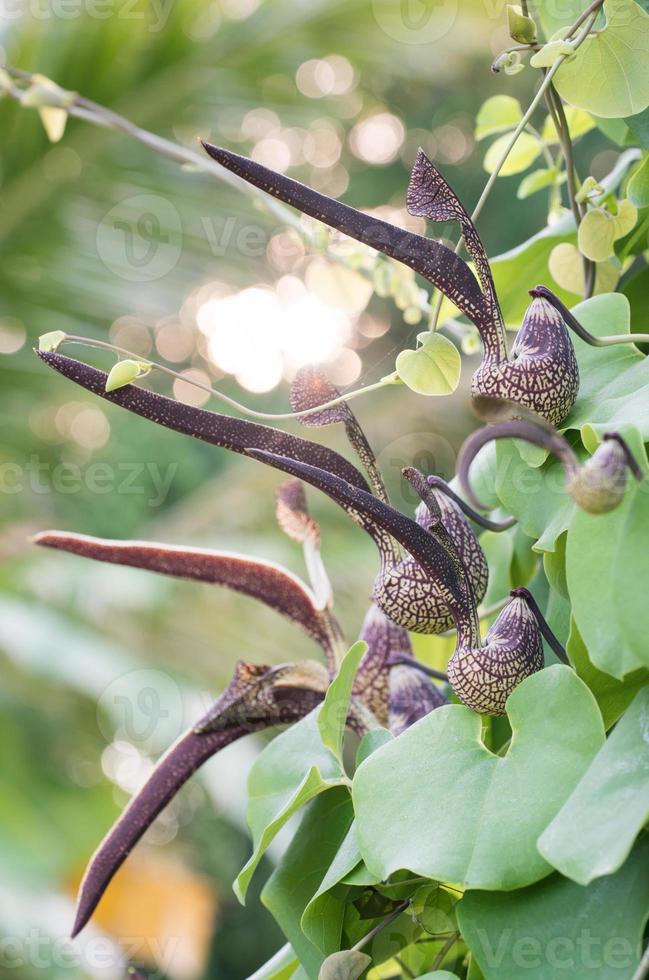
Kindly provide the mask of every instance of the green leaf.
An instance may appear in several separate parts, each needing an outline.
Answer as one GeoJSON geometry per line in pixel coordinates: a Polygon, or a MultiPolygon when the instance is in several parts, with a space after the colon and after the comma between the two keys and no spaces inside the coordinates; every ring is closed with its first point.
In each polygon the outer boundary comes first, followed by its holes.
{"type": "MultiPolygon", "coordinates": [[[[618,678],[641,667],[643,662],[628,645],[616,608],[614,597],[615,589],[612,575],[613,563],[636,489],[631,487],[621,505],[612,512],[596,517],[576,508],[568,530],[566,561],[567,582],[575,621],[592,662],[600,669],[618,678]]],[[[632,593],[634,600],[634,614],[638,614],[637,603],[644,593],[643,580],[638,580],[632,593]]]]}
{"type": "Polygon", "coordinates": [[[242,903],[252,876],[263,854],[280,829],[297,810],[314,797],[326,790],[344,783],[346,778],[338,761],[322,743],[318,725],[319,706],[303,719],[276,737],[260,754],[253,765],[248,782],[249,800],[247,818],[253,837],[253,854],[237,877],[234,886],[235,893],[242,903]]]}
{"type": "Polygon", "coordinates": [[[432,396],[451,394],[458,386],[461,370],[461,358],[459,352],[453,343],[441,334],[421,334],[424,339],[422,346],[415,350],[402,350],[397,357],[395,366],[400,379],[412,390],[419,394],[432,396]]]}
{"type": "MultiPolygon", "coordinates": [[[[577,296],[584,296],[584,264],[582,256],[576,247],[568,242],[562,242],[555,247],[550,254],[548,261],[548,267],[554,282],[564,290],[577,296]]],[[[611,292],[615,289],[620,277],[620,269],[610,260],[596,263],[595,284],[594,293],[598,295],[602,293],[611,292]]]]}
{"type": "Polygon", "coordinates": [[[456,930],[455,907],[458,899],[449,892],[439,883],[435,883],[420,886],[412,896],[409,912],[417,923],[430,935],[440,935],[449,934],[456,930]]]}
{"type": "Polygon", "coordinates": [[[508,26],[510,37],[519,43],[524,44],[531,44],[535,42],[537,38],[537,31],[535,22],[531,17],[523,13],[521,6],[509,4],[507,6],[508,26]]]}
{"type": "Polygon", "coordinates": [[[361,660],[368,648],[366,643],[358,640],[346,653],[339,667],[338,672],[328,688],[318,716],[318,726],[322,743],[336,756],[342,767],[342,753],[345,730],[354,680],[361,660]]]}
{"type": "Polygon", "coordinates": [[[555,76],[554,83],[558,93],[569,103],[604,118],[632,116],[649,106],[649,16],[635,0],[605,0],[604,7],[607,20],[605,29],[584,41],[574,56],[560,67],[555,76]]]}
{"type": "Polygon", "coordinates": [[[644,926],[649,910],[649,836],[644,836],[622,869],[613,875],[599,879],[585,888],[557,874],[531,887],[509,893],[472,892],[466,895],[458,907],[458,916],[463,935],[484,974],[485,980],[520,980],[525,976],[539,980],[555,980],[560,977],[575,980],[631,980],[639,961],[644,926]]]}
{"type": "Polygon", "coordinates": [[[633,656],[639,663],[649,666],[649,612],[646,587],[649,580],[649,550],[646,546],[646,538],[649,516],[649,484],[646,478],[644,482],[627,493],[629,503],[622,513],[618,536],[612,544],[612,558],[610,574],[613,610],[619,624],[624,641],[633,656]]]}
{"type": "MultiPolygon", "coordinates": [[[[649,361],[632,344],[603,348],[594,347],[572,335],[580,371],[580,389],[578,398],[564,428],[579,430],[584,439],[586,426],[601,436],[604,432],[617,429],[626,424],[636,427],[644,441],[649,441],[649,414],[646,409],[649,392],[649,361]]],[[[573,307],[574,314],[590,332],[598,336],[630,333],[630,313],[628,300],[622,294],[613,293],[592,298],[573,307]]]]}
{"type": "Polygon", "coordinates": [[[357,949],[333,953],[324,963],[319,974],[319,980],[357,980],[372,962],[371,957],[357,949]]]}
{"type": "Polygon", "coordinates": [[[551,68],[559,58],[568,58],[574,55],[574,51],[573,46],[568,41],[561,39],[556,39],[547,43],[531,57],[530,62],[531,67],[536,68],[551,68]]]}
{"type": "Polygon", "coordinates": [[[147,375],[152,369],[152,365],[147,362],[130,359],[126,359],[117,362],[112,368],[108,375],[105,385],[105,390],[108,392],[116,390],[129,384],[138,378],[147,375]]]}
{"type": "Polygon", "coordinates": [[[649,817],[649,686],[636,695],[632,704],[621,719],[569,798],[539,839],[539,852],[561,873],[582,885],[588,885],[593,879],[616,872],[628,857],[637,836],[649,817]]]}
{"type": "Polygon", "coordinates": [[[588,258],[597,262],[603,261],[614,254],[614,242],[632,230],[637,220],[637,210],[629,200],[621,200],[618,205],[618,213],[614,215],[599,208],[589,210],[580,223],[578,234],[578,243],[580,251],[588,258]]]}
{"type": "Polygon", "coordinates": [[[65,341],[67,334],[63,331],[58,330],[49,332],[40,336],[38,349],[41,351],[54,352],[57,350],[61,343],[65,341]]]}
{"type": "Polygon", "coordinates": [[[262,902],[271,913],[289,941],[302,966],[310,977],[316,977],[325,956],[340,949],[346,890],[335,896],[326,891],[310,921],[310,936],[305,935],[301,926],[302,916],[347,837],[353,818],[353,811],[348,791],[340,787],[313,800],[306,808],[299,827],[288,848],[263,889],[262,902]]]}
{"type": "Polygon", "coordinates": [[[445,970],[437,970],[432,972],[428,972],[419,976],[419,980],[458,980],[457,974],[451,973],[445,970]]]}
{"type": "Polygon", "coordinates": [[[437,709],[370,757],[355,774],[353,794],[361,852],[368,869],[382,879],[399,869],[470,887],[510,890],[535,881],[549,873],[549,866],[536,850],[537,837],[559,810],[603,743],[603,723],[592,694],[569,667],[555,665],[527,678],[508,699],[507,710],[514,734],[508,753],[501,759],[492,755],[481,741],[481,718],[463,706],[450,705],[437,709]],[[398,820],[394,817],[398,800],[398,820]]]}
{"type": "Polygon", "coordinates": [[[523,116],[522,108],[518,100],[510,96],[504,95],[496,95],[486,100],[482,105],[478,113],[476,121],[475,137],[478,141],[488,136],[515,129],[523,116]]]}
{"type": "Polygon", "coordinates": [[[519,186],[517,192],[518,199],[525,199],[535,193],[543,189],[554,185],[557,180],[558,172],[555,167],[536,170],[524,177],[519,186]]]}
{"type": "Polygon", "coordinates": [[[649,155],[647,155],[638,169],[634,171],[627,185],[627,193],[630,201],[638,208],[643,208],[649,206],[649,155]]]}
{"type": "Polygon", "coordinates": [[[387,729],[381,727],[373,729],[364,735],[357,749],[355,762],[356,768],[375,751],[388,741],[392,740],[393,736],[387,729]]]}
{"type": "Polygon", "coordinates": [[[617,721],[630,704],[638,690],[649,682],[649,672],[644,668],[626,675],[624,680],[620,680],[597,668],[591,661],[576,624],[573,619],[570,626],[570,631],[566,647],[568,656],[578,675],[588,686],[597,700],[607,731],[617,721]]]}
{"type": "MultiPolygon", "coordinates": [[[[339,891],[336,887],[347,878],[362,861],[357,837],[356,826],[352,821],[345,837],[331,861],[317,889],[312,895],[304,908],[301,920],[301,929],[309,941],[324,955],[332,951],[330,940],[333,923],[337,923],[337,915],[339,911],[340,901],[334,891],[339,891]]],[[[319,840],[319,830],[315,835],[319,840]]]]}
{"type": "MultiPolygon", "coordinates": [[[[538,158],[542,151],[542,145],[538,138],[529,133],[523,132],[518,138],[499,172],[499,176],[508,176],[520,173],[528,169],[534,161],[538,158]]],[[[487,151],[483,163],[484,169],[490,174],[494,172],[510,140],[510,135],[506,133],[493,142],[487,151]]]]}
{"type": "Polygon", "coordinates": [[[287,980],[294,972],[298,964],[297,959],[291,946],[288,942],[276,952],[270,959],[251,975],[246,980],[287,980]]]}

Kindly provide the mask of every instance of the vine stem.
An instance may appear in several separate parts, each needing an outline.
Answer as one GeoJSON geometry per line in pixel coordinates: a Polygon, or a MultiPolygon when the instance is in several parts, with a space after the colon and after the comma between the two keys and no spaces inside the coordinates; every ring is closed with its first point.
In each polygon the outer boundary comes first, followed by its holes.
{"type": "MultiPolygon", "coordinates": [[[[103,349],[149,365],[151,368],[206,392],[246,416],[266,420],[298,420],[313,414],[316,409],[312,408],[290,413],[268,413],[252,409],[209,385],[188,377],[166,366],[113,344],[96,339],[66,334],[60,343],[68,343],[103,349]]],[[[377,382],[352,391],[317,406],[318,411],[331,408],[392,384],[399,383],[397,375],[389,375],[377,382]]]]}
{"type": "Polygon", "coordinates": [[[411,899],[406,899],[385,918],[356,943],[351,949],[355,951],[360,951],[378,934],[394,921],[410,905],[411,899]]]}
{"type": "Polygon", "coordinates": [[[442,965],[447,954],[460,937],[460,932],[456,932],[450,935],[442,947],[436,957],[431,967],[431,972],[437,970],[442,965]]]}
{"type": "MultiPolygon", "coordinates": [[[[473,222],[477,221],[501,171],[512,150],[552,83],[554,77],[568,55],[561,55],[549,69],[524,115],[513,132],[485,185],[471,216],[473,222]]],[[[572,44],[573,52],[577,50],[589,34],[603,0],[594,0],[571,27],[567,37],[571,37],[580,26],[584,25],[572,44]]],[[[435,332],[443,298],[442,294],[438,293],[429,328],[431,332],[435,332]]],[[[459,255],[465,240],[461,235],[454,252],[459,255]]]]}

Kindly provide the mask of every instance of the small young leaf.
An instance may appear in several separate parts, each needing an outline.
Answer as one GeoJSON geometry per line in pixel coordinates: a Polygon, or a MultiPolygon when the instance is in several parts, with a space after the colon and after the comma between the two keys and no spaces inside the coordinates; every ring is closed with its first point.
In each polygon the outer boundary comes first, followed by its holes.
{"type": "Polygon", "coordinates": [[[476,120],[475,136],[477,140],[481,140],[485,137],[515,129],[522,118],[523,113],[519,101],[511,96],[503,95],[496,95],[486,100],[482,105],[478,113],[476,120]]]}
{"type": "Polygon", "coordinates": [[[612,215],[598,207],[587,212],[580,224],[578,234],[578,243],[580,252],[592,261],[604,261],[614,254],[615,228],[612,215]]]}
{"type": "Polygon", "coordinates": [[[604,187],[595,180],[595,178],[589,175],[585,180],[579,189],[576,195],[576,200],[581,203],[587,202],[592,198],[601,196],[604,192],[604,187]]]}
{"type": "Polygon", "coordinates": [[[39,116],[50,142],[55,143],[59,142],[63,136],[67,122],[68,114],[66,109],[62,108],[43,106],[38,109],[39,116]]]}
{"type": "Polygon", "coordinates": [[[551,186],[557,181],[558,173],[556,168],[549,168],[536,170],[524,177],[518,188],[517,193],[518,199],[525,199],[535,193],[547,187],[551,186]]]}
{"type": "Polygon", "coordinates": [[[42,335],[39,338],[39,350],[47,352],[55,352],[63,341],[66,339],[66,332],[59,330],[57,331],[52,331],[42,335]]]}
{"type": "MultiPolygon", "coordinates": [[[[536,137],[523,131],[518,138],[500,171],[500,176],[508,176],[523,172],[529,168],[542,152],[542,144],[536,137]]],[[[510,139],[509,134],[504,134],[490,146],[484,158],[483,165],[485,170],[490,174],[494,172],[510,139]]]]}
{"type": "Polygon", "coordinates": [[[319,973],[318,980],[357,980],[372,962],[371,957],[358,950],[339,951],[331,955],[324,961],[319,973]]]}
{"type": "Polygon", "coordinates": [[[108,375],[105,386],[106,392],[110,392],[126,386],[138,378],[148,374],[152,369],[152,365],[146,362],[129,359],[125,359],[116,363],[111,370],[108,375]]]}
{"type": "Polygon", "coordinates": [[[511,5],[507,5],[508,26],[510,37],[519,43],[524,44],[533,44],[537,38],[537,30],[536,25],[533,19],[527,15],[523,14],[522,9],[519,5],[511,5]]]}
{"type": "Polygon", "coordinates": [[[549,42],[533,55],[530,61],[531,67],[538,68],[551,68],[559,58],[573,56],[574,50],[570,43],[562,39],[558,39],[549,42]]]}
{"type": "Polygon", "coordinates": [[[587,212],[580,225],[578,235],[578,245],[582,254],[593,261],[603,261],[613,255],[615,241],[627,234],[633,229],[637,220],[637,211],[635,207],[628,199],[619,202],[617,214],[612,214],[600,208],[595,208],[587,212]]]}
{"type": "Polygon", "coordinates": [[[446,395],[452,393],[458,386],[461,369],[461,358],[457,349],[451,341],[439,334],[421,335],[425,338],[424,343],[416,350],[403,350],[397,357],[395,366],[400,379],[412,390],[423,395],[446,395]]]}
{"type": "MultiPolygon", "coordinates": [[[[582,296],[584,292],[584,269],[582,256],[573,244],[567,242],[563,242],[553,248],[548,260],[548,266],[555,283],[563,289],[578,296],[582,296]]],[[[595,284],[595,294],[613,292],[620,277],[620,269],[610,259],[596,263],[595,284]]]]}
{"type": "Polygon", "coordinates": [[[635,207],[640,208],[649,206],[649,155],[647,155],[641,165],[632,175],[627,186],[627,191],[629,199],[635,207]]]}

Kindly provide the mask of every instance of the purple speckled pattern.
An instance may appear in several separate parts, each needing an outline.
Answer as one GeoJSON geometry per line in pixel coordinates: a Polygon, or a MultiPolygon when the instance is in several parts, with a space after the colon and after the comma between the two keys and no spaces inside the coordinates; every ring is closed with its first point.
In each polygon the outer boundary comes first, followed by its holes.
{"type": "Polygon", "coordinates": [[[468,637],[468,642],[464,642],[459,629],[458,634],[458,646],[448,665],[449,680],[457,697],[461,702],[480,714],[503,715],[508,697],[521,681],[542,668],[544,663],[542,639],[536,617],[523,597],[515,596],[500,614],[488,633],[482,646],[475,643],[475,637],[468,637]]]}
{"type": "Polygon", "coordinates": [[[526,313],[508,359],[504,360],[485,347],[483,362],[472,378],[471,394],[509,399],[531,409],[557,427],[565,420],[575,402],[579,388],[579,371],[572,341],[561,314],[544,298],[534,298],[526,313]]]}
{"type": "MultiPolygon", "coordinates": [[[[406,629],[417,633],[434,634],[440,633],[452,627],[454,622],[453,615],[442,597],[436,580],[432,579],[411,555],[407,555],[398,564],[383,568],[375,586],[374,595],[375,600],[387,615],[406,629]]],[[[432,491],[441,511],[442,523],[457,551],[460,560],[466,569],[476,603],[481,602],[484,597],[488,581],[488,566],[482,548],[468,521],[458,506],[444,493],[433,486],[432,491]]],[[[428,507],[422,502],[417,508],[415,520],[423,528],[429,532],[432,521],[428,507]]]]}

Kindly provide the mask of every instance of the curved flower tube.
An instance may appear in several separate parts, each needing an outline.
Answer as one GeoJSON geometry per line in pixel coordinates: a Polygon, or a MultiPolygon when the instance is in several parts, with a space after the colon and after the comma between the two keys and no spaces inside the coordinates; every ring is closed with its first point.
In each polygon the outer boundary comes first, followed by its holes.
{"type": "Polygon", "coordinates": [[[460,450],[457,465],[458,477],[464,492],[475,506],[481,506],[472,489],[470,479],[470,467],[478,452],[491,441],[504,438],[522,439],[555,455],[563,465],[566,476],[566,487],[573,500],[584,510],[593,514],[601,514],[609,512],[619,505],[625,494],[629,470],[638,481],[642,481],[644,475],[624,439],[618,433],[605,433],[602,442],[590,458],[581,463],[565,437],[539,420],[525,418],[499,422],[476,431],[466,440],[460,450]]]}
{"type": "Polygon", "coordinates": [[[330,670],[335,673],[341,638],[340,628],[330,609],[320,607],[313,593],[297,576],[273,562],[250,558],[234,553],[189,547],[179,548],[157,543],[109,540],[61,531],[48,531],[37,534],[32,541],[38,545],[71,553],[79,556],[113,564],[134,567],[167,575],[221,585],[260,601],[287,618],[304,630],[324,651],[330,670]]]}
{"type": "Polygon", "coordinates": [[[484,345],[484,360],[472,379],[472,392],[509,398],[534,410],[556,425],[561,423],[574,404],[579,384],[579,374],[573,346],[561,313],[537,292],[528,310],[510,354],[507,350],[506,332],[486,252],[469,215],[451,188],[422,150],[417,153],[407,193],[407,208],[410,213],[437,222],[458,221],[478,274],[479,285],[467,264],[439,242],[411,233],[359,211],[244,157],[204,142],[205,152],[231,172],[303,212],[409,266],[438,288],[476,325],[484,345]]]}
{"type": "Polygon", "coordinates": [[[221,749],[247,734],[281,724],[296,721],[308,714],[323,698],[329,679],[325,668],[313,662],[275,667],[239,662],[230,685],[203,719],[176,742],[160,760],[144,785],[129,803],[91,858],[81,884],[72,936],[76,936],[87,923],[112,878],[149,826],[199,767],[221,749]]]}
{"type": "MultiPolygon", "coordinates": [[[[39,357],[61,374],[102,398],[163,426],[223,448],[242,453],[257,448],[285,458],[295,458],[331,473],[370,496],[367,482],[358,469],[333,450],[270,427],[186,405],[143,388],[129,385],[109,393],[105,391],[106,373],[58,353],[38,351],[39,357]]],[[[406,558],[402,559],[394,542],[396,538],[375,520],[371,532],[379,552],[381,563],[375,594],[377,601],[388,615],[405,628],[423,632],[443,632],[454,621],[439,577],[444,572],[431,573],[432,563],[426,571],[406,558]]],[[[486,588],[486,563],[474,533],[458,506],[444,494],[440,494],[440,505],[461,558],[469,562],[473,586],[480,602],[486,588]]],[[[375,497],[377,504],[385,502],[375,497]]]]}

